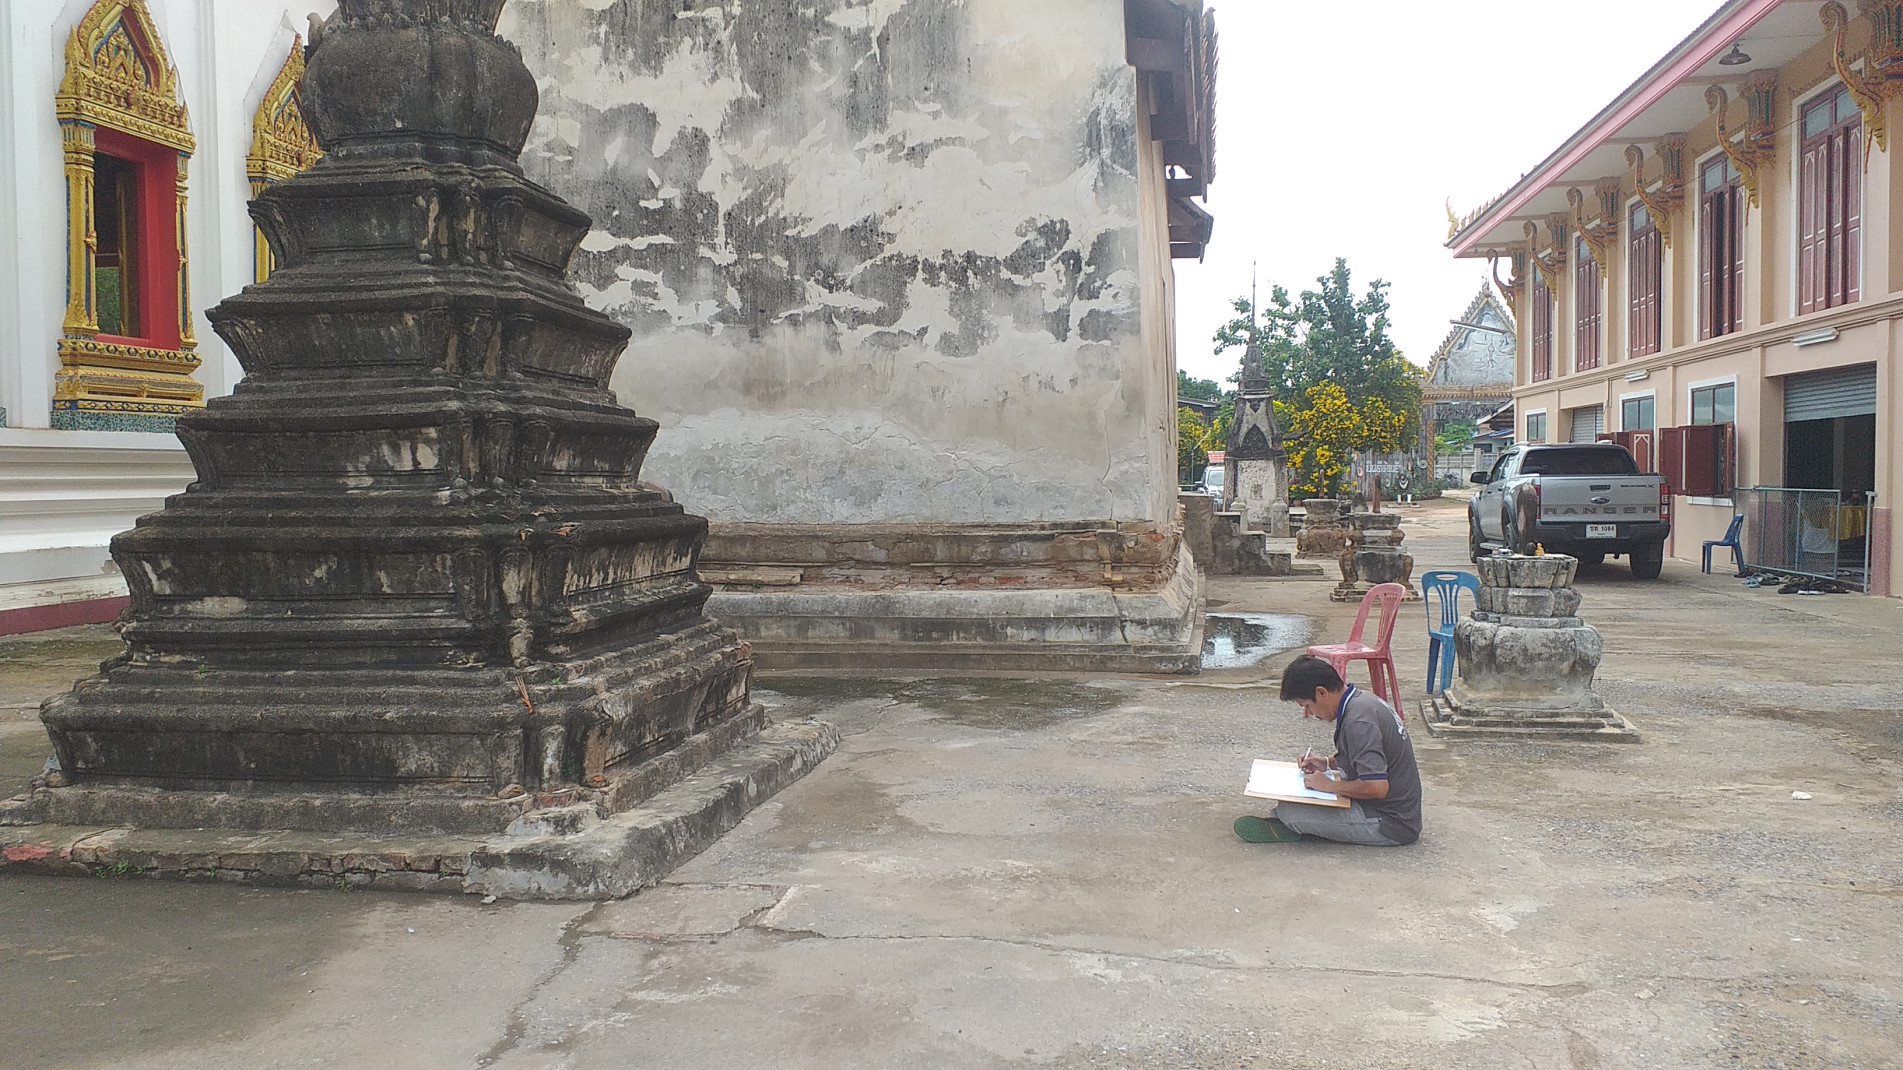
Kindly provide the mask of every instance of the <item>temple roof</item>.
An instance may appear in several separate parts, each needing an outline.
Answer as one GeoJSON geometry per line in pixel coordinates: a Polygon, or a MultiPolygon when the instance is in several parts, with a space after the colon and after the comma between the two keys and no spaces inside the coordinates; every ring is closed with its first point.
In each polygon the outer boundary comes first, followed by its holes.
{"type": "Polygon", "coordinates": [[[1513,319],[1490,285],[1483,282],[1481,288],[1466,310],[1435,352],[1423,377],[1424,395],[1429,398],[1510,396],[1513,388],[1516,345],[1513,319]],[[1509,333],[1479,330],[1459,324],[1478,324],[1509,333]]]}

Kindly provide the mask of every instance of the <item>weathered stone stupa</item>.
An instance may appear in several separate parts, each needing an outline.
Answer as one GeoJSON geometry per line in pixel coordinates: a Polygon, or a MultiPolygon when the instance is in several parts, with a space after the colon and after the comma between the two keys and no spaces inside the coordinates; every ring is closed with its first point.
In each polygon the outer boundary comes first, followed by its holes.
{"type": "Polygon", "coordinates": [[[1288,486],[1286,450],[1275,412],[1273,388],[1264,368],[1262,351],[1252,344],[1245,351],[1234,408],[1234,419],[1225,453],[1225,496],[1231,511],[1242,513],[1243,530],[1262,530],[1277,538],[1290,536],[1287,500],[1288,486]]]}
{"type": "Polygon", "coordinates": [[[505,0],[344,0],[312,42],[301,102],[325,156],[311,171],[271,187],[252,206],[279,264],[269,280],[223,302],[209,316],[247,371],[236,393],[178,421],[198,481],[112,545],[134,596],[123,627],[128,653],[43,709],[61,768],[44,787],[9,806],[0,823],[381,833],[419,829],[484,841],[470,850],[471,890],[553,895],[625,892],[701,846],[829,752],[837,736],[824,724],[769,726],[750,696],[750,649],[702,610],[710,591],[694,570],[707,525],[639,476],[658,424],[620,406],[605,386],[630,332],[582,303],[564,275],[590,219],[523,176],[516,162],[537,110],[537,89],[516,48],[493,33],[505,0]],[[670,844],[638,874],[603,877],[638,826],[670,844]],[[618,841],[600,826],[687,785],[700,795],[663,800],[669,818],[624,820],[618,841]],[[558,859],[576,829],[592,830],[584,864],[558,859]]]}
{"type": "Polygon", "coordinates": [[[1453,637],[1458,677],[1442,694],[1428,696],[1420,711],[1432,734],[1443,738],[1536,741],[1638,742],[1641,736],[1628,720],[1607,705],[1592,687],[1603,653],[1603,641],[1597,630],[1578,615],[1583,600],[1575,587],[1578,559],[1564,555],[1488,555],[1476,561],[1481,584],[1473,612],[1456,624],[1453,637]]]}

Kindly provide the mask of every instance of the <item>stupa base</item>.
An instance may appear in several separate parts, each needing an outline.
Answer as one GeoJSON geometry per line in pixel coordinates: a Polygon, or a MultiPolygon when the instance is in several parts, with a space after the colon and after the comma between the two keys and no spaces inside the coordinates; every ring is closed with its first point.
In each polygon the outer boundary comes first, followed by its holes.
{"type": "MultiPolygon", "coordinates": [[[[393,797],[342,794],[237,798],[237,793],[183,792],[144,788],[43,787],[0,805],[0,871],[176,879],[266,885],[482,894],[522,900],[582,900],[621,897],[657,882],[736,825],[754,808],[800,778],[837,748],[838,732],[823,721],[769,723],[631,808],[603,817],[601,794],[585,799],[580,792],[524,797],[505,830],[487,833],[328,831],[320,828],[178,828],[73,818],[149,812],[169,822],[196,806],[259,817],[275,805],[316,825],[328,814],[340,823],[364,823],[361,815],[399,801],[393,797]]],[[[683,760],[718,741],[696,739],[667,756],[683,760]]],[[[402,805],[428,806],[428,796],[415,796],[402,805]]]]}
{"type": "Polygon", "coordinates": [[[1474,708],[1462,706],[1444,694],[1430,698],[1421,704],[1420,713],[1431,734],[1437,738],[1499,741],[1637,743],[1641,741],[1640,733],[1625,717],[1608,707],[1587,711],[1544,710],[1501,707],[1474,708]]]}

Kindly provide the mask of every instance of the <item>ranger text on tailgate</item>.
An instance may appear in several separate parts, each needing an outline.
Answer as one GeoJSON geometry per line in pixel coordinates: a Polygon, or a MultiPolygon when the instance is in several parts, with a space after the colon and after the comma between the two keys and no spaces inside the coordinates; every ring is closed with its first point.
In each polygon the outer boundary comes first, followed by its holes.
{"type": "Polygon", "coordinates": [[[1482,486],[1469,508],[1470,556],[1474,561],[1496,544],[1524,554],[1541,544],[1549,552],[1576,555],[1584,565],[1599,565],[1607,556],[1628,555],[1634,576],[1651,580],[1660,574],[1664,543],[1670,533],[1670,488],[1659,475],[1641,473],[1627,449],[1612,443],[1591,444],[1522,444],[1506,452],[1490,471],[1473,473],[1472,482],[1482,486]]]}

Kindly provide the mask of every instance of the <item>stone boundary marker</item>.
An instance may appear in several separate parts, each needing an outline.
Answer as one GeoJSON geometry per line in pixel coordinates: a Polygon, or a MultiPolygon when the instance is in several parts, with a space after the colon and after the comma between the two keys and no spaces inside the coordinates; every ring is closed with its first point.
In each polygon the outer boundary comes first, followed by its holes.
{"type": "Polygon", "coordinates": [[[1442,738],[1540,741],[1639,742],[1640,735],[1627,719],[1607,706],[1591,687],[1604,650],[1598,631],[1577,615],[1582,599],[1574,584],[1578,561],[1567,555],[1530,556],[1498,554],[1477,561],[1481,586],[1475,611],[1456,625],[1454,640],[1457,661],[1456,680],[1440,695],[1427,698],[1420,710],[1431,734],[1442,738]]]}

